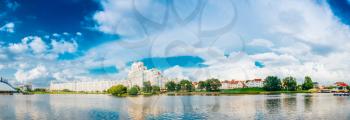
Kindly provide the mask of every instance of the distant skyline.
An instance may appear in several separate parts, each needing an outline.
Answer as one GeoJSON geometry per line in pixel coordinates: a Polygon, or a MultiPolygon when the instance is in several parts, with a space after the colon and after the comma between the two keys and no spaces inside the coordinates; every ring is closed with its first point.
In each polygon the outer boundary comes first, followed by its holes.
{"type": "Polygon", "coordinates": [[[258,1],[248,0],[244,1],[232,0],[223,0],[219,2],[212,0],[188,0],[184,1],[166,0],[63,0],[56,1],[38,0],[1,0],[0,5],[0,76],[8,78],[13,82],[22,83],[30,82],[39,87],[47,87],[51,81],[92,80],[117,80],[126,78],[131,63],[135,61],[143,61],[147,67],[161,69],[165,76],[183,78],[194,80],[202,80],[212,76],[223,80],[228,79],[244,79],[264,78],[268,75],[275,75],[280,77],[293,76],[297,78],[298,82],[302,82],[305,75],[311,76],[313,80],[323,84],[331,84],[337,81],[350,82],[350,72],[350,27],[350,0],[329,0],[291,1],[287,0],[277,1],[270,0],[258,1]]]}

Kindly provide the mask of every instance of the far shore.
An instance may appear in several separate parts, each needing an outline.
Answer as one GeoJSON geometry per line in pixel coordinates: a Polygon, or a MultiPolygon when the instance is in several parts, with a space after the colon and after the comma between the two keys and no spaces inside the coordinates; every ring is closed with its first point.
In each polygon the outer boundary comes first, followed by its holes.
{"type": "MultiPolygon", "coordinates": [[[[148,96],[157,95],[167,95],[171,96],[186,95],[226,95],[245,94],[270,94],[289,93],[315,93],[315,91],[306,90],[288,91],[267,91],[261,88],[240,88],[236,89],[226,89],[218,91],[209,92],[202,90],[195,91],[189,92],[178,91],[174,92],[170,92],[154,93],[141,93],[140,95],[148,96]]],[[[38,92],[28,92],[31,94],[109,94],[105,92],[83,92],[65,91],[55,91],[45,92],[42,91],[38,92]]],[[[125,95],[123,96],[127,96],[129,95],[125,95]]]]}

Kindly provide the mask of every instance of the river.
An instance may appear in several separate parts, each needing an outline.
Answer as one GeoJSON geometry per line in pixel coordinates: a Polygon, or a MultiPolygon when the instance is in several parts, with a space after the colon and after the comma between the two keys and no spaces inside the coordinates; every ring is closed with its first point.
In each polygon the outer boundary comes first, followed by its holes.
{"type": "Polygon", "coordinates": [[[121,98],[108,95],[80,94],[60,95],[0,95],[0,120],[28,119],[43,120],[47,119],[70,120],[89,120],[112,119],[133,119],[137,120],[142,119],[187,119],[191,120],[202,119],[213,119],[217,120],[230,119],[242,119],[246,120],[251,119],[333,119],[341,120],[350,119],[350,97],[337,97],[330,94],[322,94],[316,93],[314,94],[287,94],[265,95],[243,95],[221,96],[162,96],[138,97],[125,97],[121,98]]]}

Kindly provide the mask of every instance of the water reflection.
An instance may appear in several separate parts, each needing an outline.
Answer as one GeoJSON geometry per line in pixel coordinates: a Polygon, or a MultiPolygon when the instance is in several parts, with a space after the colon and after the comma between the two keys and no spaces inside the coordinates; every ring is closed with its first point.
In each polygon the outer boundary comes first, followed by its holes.
{"type": "Polygon", "coordinates": [[[269,114],[276,114],[280,112],[281,104],[281,99],[279,98],[272,97],[274,98],[270,98],[266,99],[266,103],[265,101],[266,108],[269,114]]]}
{"type": "Polygon", "coordinates": [[[311,112],[312,110],[312,101],[313,103],[312,97],[313,99],[312,95],[305,95],[304,98],[304,108],[306,112],[311,112]]]}
{"type": "Polygon", "coordinates": [[[189,119],[193,120],[200,119],[285,119],[330,119],[334,118],[341,119],[349,119],[350,107],[350,99],[347,97],[336,97],[329,94],[281,94],[279,95],[247,95],[225,96],[174,96],[128,97],[122,98],[105,95],[11,95],[4,95],[0,96],[0,120],[25,119],[80,119],[89,120],[112,119],[175,119],[189,119]]]}

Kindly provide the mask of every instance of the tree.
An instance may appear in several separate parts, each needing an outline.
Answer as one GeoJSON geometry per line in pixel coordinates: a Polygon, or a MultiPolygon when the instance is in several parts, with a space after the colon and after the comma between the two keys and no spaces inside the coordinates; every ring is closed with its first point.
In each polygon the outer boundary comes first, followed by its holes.
{"type": "Polygon", "coordinates": [[[113,86],[107,90],[107,92],[113,95],[118,96],[122,96],[127,93],[127,88],[125,86],[118,84],[120,85],[113,86]]]}
{"type": "Polygon", "coordinates": [[[210,82],[208,82],[210,85],[210,89],[211,87],[210,91],[218,91],[221,86],[221,82],[217,79],[210,79],[208,81],[210,82]]]}
{"type": "Polygon", "coordinates": [[[152,93],[159,93],[160,91],[160,87],[158,86],[154,86],[156,85],[152,86],[152,93]]]}
{"type": "Polygon", "coordinates": [[[35,87],[34,92],[46,92],[48,91],[44,88],[36,88],[35,87]]]}
{"type": "Polygon", "coordinates": [[[291,77],[287,77],[283,79],[282,85],[285,90],[291,91],[295,91],[297,88],[297,83],[295,78],[290,76],[291,77]]]}
{"type": "Polygon", "coordinates": [[[180,91],[181,89],[181,85],[180,84],[176,84],[175,89],[176,91],[180,91]]]}
{"type": "Polygon", "coordinates": [[[68,89],[64,89],[61,91],[66,92],[70,92],[72,91],[68,89]]]}
{"type": "Polygon", "coordinates": [[[308,90],[313,88],[313,83],[311,78],[312,77],[306,76],[303,84],[302,85],[302,89],[304,90],[308,90]]]}
{"type": "Polygon", "coordinates": [[[198,84],[198,89],[202,90],[203,89],[205,88],[205,83],[206,85],[205,81],[199,81],[198,84]]]}
{"type": "Polygon", "coordinates": [[[146,93],[151,93],[152,91],[152,87],[150,81],[146,81],[148,82],[144,82],[143,85],[142,91],[146,93]]]}
{"type": "Polygon", "coordinates": [[[139,89],[139,88],[136,84],[135,86],[131,87],[128,92],[129,95],[138,95],[139,89]]]}
{"type": "Polygon", "coordinates": [[[204,83],[205,90],[207,91],[211,91],[211,86],[210,82],[212,82],[210,80],[206,80],[204,83]]]}
{"type": "Polygon", "coordinates": [[[265,78],[264,85],[264,89],[268,91],[276,91],[281,90],[281,83],[280,79],[276,76],[267,76],[269,77],[265,78]]]}
{"type": "Polygon", "coordinates": [[[176,83],[174,81],[170,81],[165,84],[165,85],[167,89],[167,91],[171,92],[176,90],[176,83]]]}
{"type": "Polygon", "coordinates": [[[191,82],[188,80],[181,80],[180,82],[181,90],[186,91],[192,91],[193,87],[192,82],[191,82]]]}

